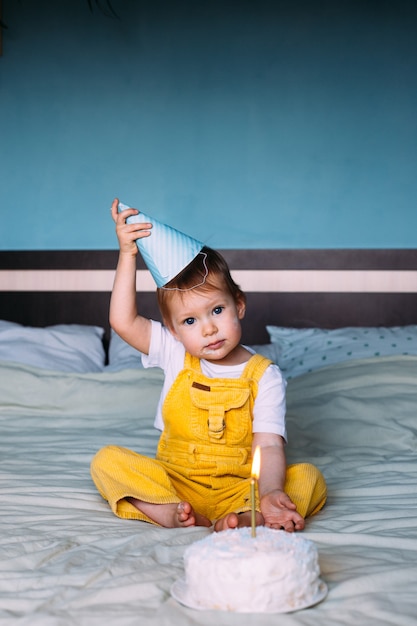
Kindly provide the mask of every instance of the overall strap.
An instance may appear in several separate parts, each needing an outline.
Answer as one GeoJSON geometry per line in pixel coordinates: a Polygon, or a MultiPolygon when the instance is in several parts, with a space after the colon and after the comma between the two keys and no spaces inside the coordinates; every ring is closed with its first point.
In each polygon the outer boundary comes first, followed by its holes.
{"type": "Polygon", "coordinates": [[[191,369],[199,372],[202,373],[200,361],[197,357],[193,356],[187,352],[185,353],[184,364],[184,368],[187,369],[191,369]]]}
{"type": "Polygon", "coordinates": [[[254,380],[258,383],[261,378],[266,370],[273,362],[269,359],[259,354],[254,354],[247,363],[242,375],[242,378],[249,378],[254,380]]]}

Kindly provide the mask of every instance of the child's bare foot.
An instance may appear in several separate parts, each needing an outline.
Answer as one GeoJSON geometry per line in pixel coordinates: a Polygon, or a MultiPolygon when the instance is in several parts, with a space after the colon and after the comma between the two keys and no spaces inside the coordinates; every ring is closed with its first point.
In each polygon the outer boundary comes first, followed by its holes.
{"type": "Polygon", "coordinates": [[[206,517],[195,512],[192,507],[191,504],[185,501],[182,501],[176,505],[176,516],[180,526],[202,526],[211,527],[211,521],[206,517]]]}
{"type": "MultiPolygon", "coordinates": [[[[251,512],[247,511],[239,514],[233,513],[229,513],[224,517],[219,519],[215,522],[214,529],[217,532],[230,529],[245,527],[251,526],[251,512]]],[[[257,512],[256,515],[256,525],[263,525],[264,523],[263,516],[257,512]]]]}
{"type": "Polygon", "coordinates": [[[196,526],[211,527],[211,521],[206,517],[195,512],[191,504],[185,501],[179,503],[159,504],[149,503],[130,497],[126,498],[129,502],[153,521],[164,527],[169,528],[196,526]]]}

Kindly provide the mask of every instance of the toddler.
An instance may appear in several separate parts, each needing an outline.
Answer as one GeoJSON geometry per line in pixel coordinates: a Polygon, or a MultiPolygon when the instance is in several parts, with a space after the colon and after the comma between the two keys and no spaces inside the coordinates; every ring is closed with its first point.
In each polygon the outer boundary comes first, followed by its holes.
{"type": "Polygon", "coordinates": [[[227,264],[220,254],[205,246],[185,268],[165,285],[158,287],[157,294],[163,325],[138,314],[136,302],[136,269],[137,241],[147,237],[158,237],[151,223],[126,221],[140,212],[130,208],[119,212],[116,198],[111,207],[120,249],[110,308],[110,323],[115,332],[143,354],[143,367],[159,367],[164,370],[165,379],[154,425],[162,431],[155,460],[119,446],[107,446],[97,453],[91,464],[92,477],[99,491],[118,517],[142,520],[165,527],[214,526],[215,531],[251,525],[250,480],[253,450],[259,445],[261,452],[261,466],[258,484],[256,524],[291,532],[304,529],[304,518],[320,510],[326,501],[326,484],[317,467],[307,463],[286,466],[285,382],[277,365],[241,344],[241,321],[245,314],[246,302],[245,295],[231,277],[227,264]]]}

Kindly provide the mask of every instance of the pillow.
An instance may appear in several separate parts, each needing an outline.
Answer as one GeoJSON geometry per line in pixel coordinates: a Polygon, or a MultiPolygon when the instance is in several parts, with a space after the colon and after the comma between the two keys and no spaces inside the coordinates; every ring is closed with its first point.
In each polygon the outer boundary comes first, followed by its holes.
{"type": "Polygon", "coordinates": [[[74,324],[49,326],[44,328],[28,327],[16,323],[0,320],[0,360],[16,362],[23,364],[56,371],[85,373],[102,371],[105,363],[105,352],[103,344],[104,329],[94,326],[78,325],[74,324]]]}
{"type": "Polygon", "coordinates": [[[299,329],[273,326],[267,326],[271,341],[276,347],[276,361],[287,380],[322,367],[351,359],[356,359],[405,354],[417,354],[417,325],[391,327],[348,327],[331,330],[312,328],[299,329]]]}
{"type": "Polygon", "coordinates": [[[248,346],[249,348],[253,350],[257,353],[262,355],[266,357],[278,365],[278,345],[275,343],[269,343],[267,344],[260,344],[248,346]]]}
{"type": "Polygon", "coordinates": [[[143,367],[141,357],[143,354],[131,346],[126,342],[111,328],[111,332],[109,348],[109,365],[105,367],[107,371],[119,371],[123,369],[137,369],[143,367]]]}

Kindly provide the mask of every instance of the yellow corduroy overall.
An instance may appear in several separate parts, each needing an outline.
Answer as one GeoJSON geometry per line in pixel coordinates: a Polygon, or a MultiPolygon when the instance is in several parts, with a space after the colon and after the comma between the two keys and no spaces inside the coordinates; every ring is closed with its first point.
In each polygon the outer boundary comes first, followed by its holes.
{"type": "MultiPolygon", "coordinates": [[[[113,512],[123,518],[143,520],[154,523],[124,498],[131,497],[154,504],[164,504],[185,501],[190,502],[194,510],[213,521],[231,512],[239,513],[250,509],[250,486],[252,431],[252,412],[259,381],[271,361],[260,355],[252,355],[239,379],[208,378],[202,373],[199,359],[186,353],[183,369],[178,375],[167,395],[163,407],[164,430],[159,442],[155,460],[122,447],[108,446],[98,452],[91,463],[91,474],[98,490],[109,503],[113,512]]],[[[326,499],[326,485],[323,477],[316,467],[306,462],[288,466],[285,486],[285,490],[297,506],[298,512],[304,517],[312,515],[321,509],[326,499]]]]}

